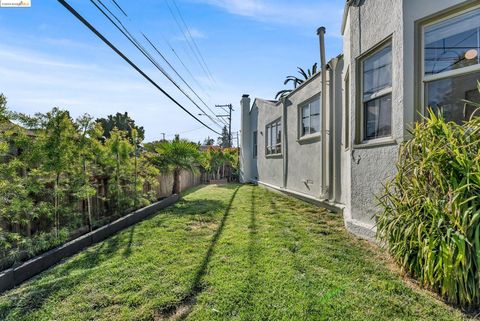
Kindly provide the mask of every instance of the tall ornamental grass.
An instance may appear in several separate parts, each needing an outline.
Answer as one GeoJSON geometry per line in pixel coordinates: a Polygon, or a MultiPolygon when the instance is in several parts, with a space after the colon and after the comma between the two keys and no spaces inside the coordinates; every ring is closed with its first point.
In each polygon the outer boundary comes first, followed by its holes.
{"type": "Polygon", "coordinates": [[[439,292],[448,302],[470,308],[480,306],[480,118],[474,118],[461,125],[445,121],[442,116],[431,112],[428,118],[416,124],[412,132],[413,138],[402,146],[397,167],[398,171],[395,177],[386,184],[383,194],[379,199],[383,209],[377,220],[378,235],[389,251],[404,270],[420,281],[423,286],[439,292]]]}

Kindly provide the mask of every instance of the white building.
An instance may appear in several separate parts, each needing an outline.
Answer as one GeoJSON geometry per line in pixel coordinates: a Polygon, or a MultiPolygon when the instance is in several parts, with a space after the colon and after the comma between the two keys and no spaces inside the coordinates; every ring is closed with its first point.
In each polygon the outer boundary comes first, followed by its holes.
{"type": "Polygon", "coordinates": [[[256,182],[329,207],[343,212],[347,228],[356,234],[374,239],[375,231],[376,198],[386,180],[394,175],[400,145],[408,136],[408,129],[426,113],[426,107],[430,106],[435,110],[442,110],[447,119],[459,122],[469,118],[474,110],[462,100],[480,101],[477,84],[480,79],[480,1],[442,0],[359,0],[346,2],[342,27],[344,53],[324,64],[322,70],[287,96],[283,102],[255,99],[252,105],[247,94],[242,97],[242,122],[241,179],[245,182],[256,182]]]}

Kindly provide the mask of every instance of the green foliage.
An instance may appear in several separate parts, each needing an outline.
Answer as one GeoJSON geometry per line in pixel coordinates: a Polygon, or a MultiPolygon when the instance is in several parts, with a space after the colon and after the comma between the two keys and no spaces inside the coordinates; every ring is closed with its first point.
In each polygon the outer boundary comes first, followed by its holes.
{"type": "Polygon", "coordinates": [[[61,233],[78,235],[101,225],[109,222],[135,208],[147,205],[157,200],[158,175],[159,171],[151,161],[151,153],[142,147],[143,128],[135,126],[135,122],[126,114],[109,117],[113,122],[129,129],[122,130],[115,126],[108,133],[108,139],[103,139],[104,131],[100,124],[87,114],[83,115],[74,121],[68,111],[55,108],[46,113],[38,113],[34,116],[11,112],[7,109],[5,96],[0,95],[0,265],[20,259],[25,259],[52,246],[61,244],[66,238],[61,233]]]}
{"type": "Polygon", "coordinates": [[[0,296],[0,319],[6,321],[72,320],[78,321],[97,320],[120,321],[130,320],[247,321],[359,321],[466,321],[470,319],[424,291],[403,282],[402,277],[386,266],[387,258],[374,247],[357,239],[345,231],[342,215],[330,213],[322,208],[251,185],[224,185],[197,188],[186,194],[178,203],[59,264],[31,280],[0,296]]]}
{"type": "Polygon", "coordinates": [[[117,113],[114,115],[110,115],[105,118],[100,118],[95,121],[100,124],[103,129],[103,139],[107,139],[111,137],[112,131],[116,128],[121,131],[127,132],[127,136],[133,145],[134,139],[132,136],[132,129],[136,129],[137,135],[139,141],[143,141],[145,132],[143,127],[136,125],[134,120],[126,113],[117,113]]]}
{"type": "Polygon", "coordinates": [[[9,120],[10,117],[9,114],[7,107],[7,101],[6,97],[2,94],[0,94],[0,123],[3,123],[9,120]]]}
{"type": "Polygon", "coordinates": [[[230,181],[237,179],[238,177],[239,164],[238,149],[234,148],[223,148],[211,146],[201,154],[200,160],[200,164],[207,174],[207,178],[213,177],[215,179],[230,178],[230,181]]]}
{"type": "Polygon", "coordinates": [[[227,126],[224,126],[222,130],[222,135],[219,137],[218,138],[217,144],[221,147],[223,148],[227,148],[231,147],[231,138],[227,126]]]}
{"type": "Polygon", "coordinates": [[[398,171],[395,177],[386,184],[384,192],[380,199],[383,211],[378,218],[378,234],[390,252],[403,269],[416,278],[426,287],[436,290],[450,302],[468,307],[480,305],[480,118],[474,118],[461,126],[452,122],[446,123],[442,117],[430,112],[429,118],[415,125],[412,131],[413,138],[402,146],[397,167],[398,171]]]}
{"type": "Polygon", "coordinates": [[[160,170],[172,172],[174,176],[173,193],[177,195],[180,191],[180,175],[182,170],[187,170],[193,172],[197,172],[200,159],[200,153],[198,149],[198,145],[192,142],[177,138],[172,141],[161,141],[150,147],[154,149],[156,153],[152,157],[153,162],[160,170]]]}

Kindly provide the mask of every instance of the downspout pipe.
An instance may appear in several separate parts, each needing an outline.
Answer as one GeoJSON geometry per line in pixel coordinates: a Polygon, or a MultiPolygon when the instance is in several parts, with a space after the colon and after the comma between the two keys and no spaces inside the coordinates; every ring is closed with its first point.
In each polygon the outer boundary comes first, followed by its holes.
{"type": "Polygon", "coordinates": [[[281,101],[282,109],[282,132],[283,152],[282,150],[283,156],[283,188],[287,190],[288,178],[288,158],[289,154],[288,147],[287,123],[287,101],[284,97],[281,101]]]}
{"type": "Polygon", "coordinates": [[[325,43],[325,38],[326,28],[323,26],[317,29],[317,35],[319,36],[320,50],[321,72],[321,184],[320,199],[327,199],[328,197],[327,165],[328,141],[327,140],[327,109],[326,94],[327,90],[326,81],[327,66],[326,62],[325,43]]]}

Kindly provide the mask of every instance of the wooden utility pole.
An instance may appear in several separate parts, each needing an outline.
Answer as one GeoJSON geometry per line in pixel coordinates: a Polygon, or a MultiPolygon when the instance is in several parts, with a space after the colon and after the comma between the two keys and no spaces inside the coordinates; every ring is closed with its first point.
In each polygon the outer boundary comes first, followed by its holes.
{"type": "Polygon", "coordinates": [[[232,147],[232,131],[231,133],[232,125],[232,111],[234,111],[233,108],[232,104],[227,104],[223,105],[217,105],[214,107],[221,108],[225,111],[229,113],[225,115],[215,115],[219,118],[227,118],[228,120],[228,127],[229,143],[229,147],[232,147]],[[224,109],[227,108],[228,108],[228,110],[224,109]]]}

